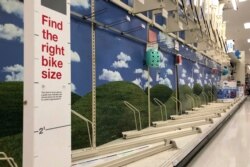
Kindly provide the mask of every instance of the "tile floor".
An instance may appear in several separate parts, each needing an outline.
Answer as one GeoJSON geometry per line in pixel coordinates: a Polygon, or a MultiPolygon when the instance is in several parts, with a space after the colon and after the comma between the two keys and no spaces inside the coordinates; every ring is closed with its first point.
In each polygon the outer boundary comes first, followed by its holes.
{"type": "Polygon", "coordinates": [[[232,118],[223,128],[201,151],[190,163],[187,167],[250,167],[250,98],[249,97],[245,103],[242,106],[232,118]]]}

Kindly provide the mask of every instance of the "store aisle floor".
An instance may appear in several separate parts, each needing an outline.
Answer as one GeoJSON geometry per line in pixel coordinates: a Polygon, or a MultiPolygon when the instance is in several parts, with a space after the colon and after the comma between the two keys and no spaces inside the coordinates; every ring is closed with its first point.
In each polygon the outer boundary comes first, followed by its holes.
{"type": "Polygon", "coordinates": [[[250,98],[249,97],[245,103],[242,106],[232,118],[221,130],[201,151],[190,163],[187,167],[250,167],[250,98]]]}

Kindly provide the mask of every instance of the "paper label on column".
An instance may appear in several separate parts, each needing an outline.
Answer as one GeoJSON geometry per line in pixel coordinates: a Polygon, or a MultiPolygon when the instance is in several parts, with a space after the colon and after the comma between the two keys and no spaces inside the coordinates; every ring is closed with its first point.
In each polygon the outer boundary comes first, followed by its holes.
{"type": "Polygon", "coordinates": [[[144,4],[145,3],[144,0],[137,0],[141,3],[144,4]]]}

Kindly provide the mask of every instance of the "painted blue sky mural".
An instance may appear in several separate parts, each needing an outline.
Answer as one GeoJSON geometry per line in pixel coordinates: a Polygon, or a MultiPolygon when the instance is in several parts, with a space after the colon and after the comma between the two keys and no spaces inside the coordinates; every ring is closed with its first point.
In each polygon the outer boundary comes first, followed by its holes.
{"type": "MultiPolygon", "coordinates": [[[[96,11],[105,11],[101,14],[96,16],[96,20],[106,25],[110,25],[116,21],[127,19],[124,23],[115,25],[114,28],[124,32],[140,26],[140,30],[130,33],[134,37],[146,42],[149,28],[155,33],[160,47],[161,63],[159,68],[148,71],[145,65],[144,57],[146,49],[146,44],[134,41],[125,37],[120,34],[116,34],[103,27],[97,27],[96,31],[97,71],[97,86],[114,81],[130,81],[137,85],[143,89],[158,84],[162,84],[167,85],[171,88],[175,89],[176,85],[175,74],[175,55],[173,54],[174,40],[170,37],[152,27],[148,28],[147,24],[143,21],[134,16],[130,15],[125,11],[108,1],[96,0],[96,11]],[[149,72],[150,76],[150,83],[147,82],[149,72]]],[[[23,81],[23,4],[16,0],[9,1],[7,0],[0,0],[0,49],[2,54],[0,64],[0,81],[23,81]]],[[[91,91],[91,28],[89,23],[80,21],[72,17],[71,22],[71,37],[72,43],[71,47],[72,75],[72,90],[80,95],[84,95],[91,91]]],[[[219,68],[219,65],[204,57],[188,47],[180,44],[180,53],[184,56],[183,64],[179,69],[179,80],[180,84],[186,84],[192,87],[195,82],[202,84],[209,84],[219,81],[219,77],[212,75],[211,70],[212,67],[219,68]],[[206,65],[211,66],[207,69],[206,65]],[[198,61],[198,63],[193,62],[198,61]]],[[[86,16],[90,16],[90,0],[71,0],[71,10],[86,16]]],[[[158,21],[163,24],[164,21],[158,21]]]]}

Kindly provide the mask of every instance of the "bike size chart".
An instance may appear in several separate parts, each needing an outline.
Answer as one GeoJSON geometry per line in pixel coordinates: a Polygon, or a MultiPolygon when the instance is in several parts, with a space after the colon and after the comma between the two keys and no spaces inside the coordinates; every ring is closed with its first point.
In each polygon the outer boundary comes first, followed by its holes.
{"type": "Polygon", "coordinates": [[[23,166],[28,167],[71,167],[71,85],[70,32],[70,0],[26,0],[24,3],[24,87],[24,126],[23,149],[23,166]]]}

